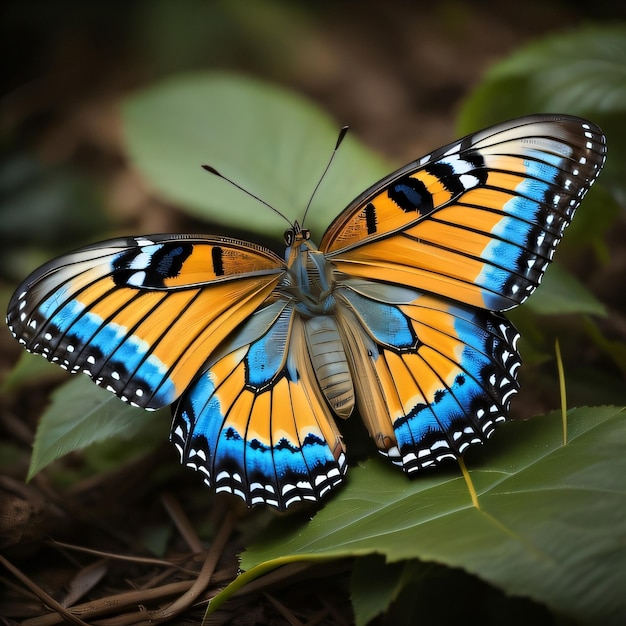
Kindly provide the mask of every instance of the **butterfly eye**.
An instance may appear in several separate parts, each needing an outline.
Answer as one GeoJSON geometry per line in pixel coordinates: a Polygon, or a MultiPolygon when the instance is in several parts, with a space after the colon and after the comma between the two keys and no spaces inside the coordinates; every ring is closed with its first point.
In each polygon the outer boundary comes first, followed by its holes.
{"type": "Polygon", "coordinates": [[[301,233],[303,240],[310,240],[311,237],[310,232],[308,229],[303,229],[301,232],[301,233]]]}
{"type": "Polygon", "coordinates": [[[295,233],[293,229],[289,229],[284,232],[284,239],[286,246],[290,246],[294,243],[295,237],[295,233]]]}

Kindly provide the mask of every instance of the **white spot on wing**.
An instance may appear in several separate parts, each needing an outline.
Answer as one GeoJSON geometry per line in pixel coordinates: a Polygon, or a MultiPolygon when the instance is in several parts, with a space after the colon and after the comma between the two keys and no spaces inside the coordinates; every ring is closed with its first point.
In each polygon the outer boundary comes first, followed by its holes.
{"type": "Polygon", "coordinates": [[[133,273],[130,277],[127,282],[128,285],[133,286],[140,287],[144,286],[146,277],[146,271],[139,271],[133,273]]]}

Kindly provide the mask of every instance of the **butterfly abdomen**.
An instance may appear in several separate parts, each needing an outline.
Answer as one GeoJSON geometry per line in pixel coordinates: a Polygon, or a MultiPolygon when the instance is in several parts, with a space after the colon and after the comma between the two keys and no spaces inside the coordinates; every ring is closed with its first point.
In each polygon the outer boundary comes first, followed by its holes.
{"type": "Polygon", "coordinates": [[[354,388],[346,354],[334,315],[336,306],[334,290],[333,267],[308,239],[298,239],[302,244],[289,249],[287,261],[289,269],[277,290],[279,297],[294,301],[296,310],[303,322],[306,351],[319,386],[329,406],[338,417],[346,418],[351,415],[355,402],[354,388]]]}
{"type": "Polygon", "coordinates": [[[347,419],[351,414],[355,403],[354,389],[345,351],[341,339],[335,318],[330,316],[317,316],[307,320],[304,324],[308,351],[319,385],[327,401],[337,416],[347,419]]]}

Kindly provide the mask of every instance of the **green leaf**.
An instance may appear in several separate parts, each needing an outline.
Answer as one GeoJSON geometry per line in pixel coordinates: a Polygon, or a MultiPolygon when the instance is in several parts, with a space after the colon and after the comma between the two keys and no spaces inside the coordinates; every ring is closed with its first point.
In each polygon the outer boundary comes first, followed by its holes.
{"type": "Polygon", "coordinates": [[[463,570],[416,559],[387,564],[380,554],[355,558],[351,587],[351,597],[357,626],[369,624],[379,613],[384,613],[384,618],[372,623],[399,626],[413,626],[417,624],[459,624],[467,621],[467,616],[471,614],[473,622],[485,625],[495,624],[520,625],[532,624],[536,626],[554,624],[554,618],[545,606],[524,598],[510,596],[463,570]]]}
{"type": "Polygon", "coordinates": [[[569,112],[580,114],[613,114],[626,112],[626,26],[619,25],[593,27],[577,30],[564,34],[552,35],[523,47],[506,59],[493,66],[482,83],[465,102],[459,117],[459,126],[464,133],[473,131],[475,124],[486,125],[493,122],[495,118],[510,115],[523,115],[534,111],[569,112]]]}
{"type": "Polygon", "coordinates": [[[575,277],[567,272],[557,265],[552,265],[545,274],[541,285],[523,306],[538,314],[586,314],[606,316],[607,312],[603,304],[575,277]]]}
{"type": "MultiPolygon", "coordinates": [[[[126,140],[132,159],[155,188],[193,214],[206,220],[261,233],[282,234],[288,224],[272,211],[227,182],[202,170],[200,165],[207,164],[270,204],[293,220],[301,220],[306,206],[336,142],[340,126],[306,100],[290,92],[259,81],[225,73],[191,75],[170,79],[131,98],[123,108],[126,140]]],[[[355,138],[348,135],[320,187],[307,217],[307,225],[318,237],[345,205],[391,169],[363,147],[355,138]]]]}
{"type": "Polygon", "coordinates": [[[399,562],[386,566],[385,559],[381,555],[373,554],[356,560],[352,571],[351,586],[352,591],[351,595],[352,603],[355,613],[357,626],[365,626],[375,617],[382,612],[396,599],[402,588],[402,581],[406,563],[399,562]],[[383,569],[385,576],[380,576],[383,569]]]}
{"type": "Polygon", "coordinates": [[[606,25],[584,28],[564,34],[552,35],[526,46],[491,68],[483,82],[465,102],[459,116],[459,131],[465,134],[499,121],[526,114],[544,112],[577,114],[588,118],[601,126],[608,139],[609,154],[605,168],[600,178],[601,184],[611,186],[622,200],[626,199],[626,185],[623,175],[626,165],[626,26],[622,25],[606,25]]]}
{"type": "Polygon", "coordinates": [[[527,77],[534,91],[526,94],[525,101],[540,103],[553,111],[592,111],[612,113],[626,111],[626,29],[624,25],[587,28],[551,36],[525,47],[493,68],[489,75],[492,80],[527,77]]]}
{"type": "Polygon", "coordinates": [[[128,439],[136,437],[145,430],[153,431],[160,420],[169,426],[170,418],[167,409],[154,413],[125,404],[109,392],[94,385],[89,378],[82,376],[70,381],[56,390],[52,395],[52,402],[42,416],[37,431],[28,476],[28,480],[53,461],[70,452],[82,449],[94,443],[103,441],[113,437],[128,439]]]}
{"type": "Polygon", "coordinates": [[[67,375],[62,369],[38,355],[24,351],[21,355],[17,363],[0,386],[0,392],[6,393],[31,383],[57,379],[61,378],[67,375]]]}
{"type": "Polygon", "coordinates": [[[405,588],[433,574],[433,565],[414,560],[391,563],[386,563],[383,555],[373,554],[356,559],[352,572],[351,585],[351,597],[356,619],[357,626],[365,626],[375,617],[386,610],[405,588]]]}
{"type": "Polygon", "coordinates": [[[412,481],[381,460],[373,459],[349,472],[347,486],[304,526],[278,522],[263,541],[252,546],[243,554],[241,565],[245,572],[211,605],[212,610],[245,582],[282,564],[300,560],[318,560],[382,553],[389,563],[414,558],[464,569],[512,595],[527,596],[550,607],[554,612],[585,622],[617,624],[626,612],[626,597],[623,591],[623,575],[626,570],[626,414],[622,408],[602,407],[569,410],[569,443],[563,447],[560,414],[555,414],[502,426],[485,450],[471,456],[478,468],[470,473],[478,494],[480,509],[473,507],[463,478],[451,472],[424,473],[412,481]]]}

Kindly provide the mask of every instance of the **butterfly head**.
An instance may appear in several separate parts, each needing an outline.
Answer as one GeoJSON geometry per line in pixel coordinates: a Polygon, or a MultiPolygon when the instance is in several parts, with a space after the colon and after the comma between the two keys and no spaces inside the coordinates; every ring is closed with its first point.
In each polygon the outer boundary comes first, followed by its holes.
{"type": "Polygon", "coordinates": [[[293,246],[306,241],[310,241],[310,231],[301,227],[297,220],[295,221],[292,227],[286,230],[284,234],[285,245],[289,248],[293,246]]]}
{"type": "Polygon", "coordinates": [[[311,240],[310,231],[301,227],[297,220],[292,226],[284,232],[284,240],[286,245],[284,258],[286,263],[289,268],[293,268],[294,264],[302,266],[302,268],[306,268],[306,262],[304,259],[312,252],[317,252],[317,248],[311,240]]]}

